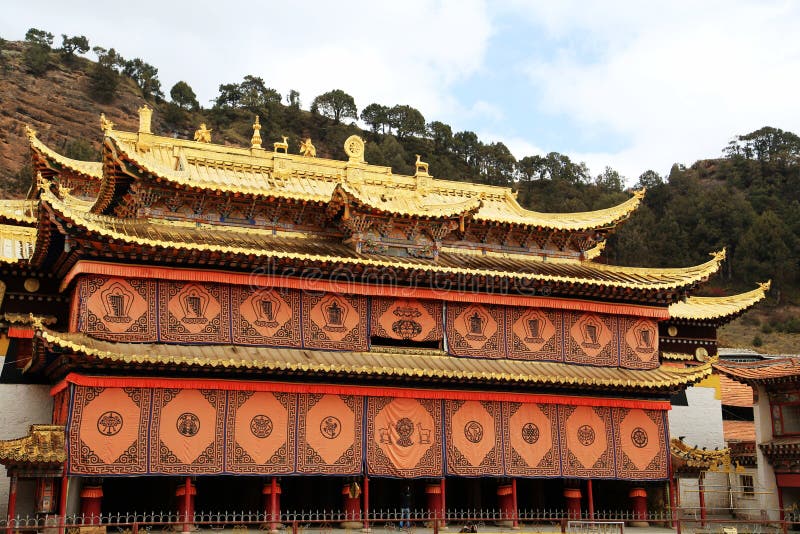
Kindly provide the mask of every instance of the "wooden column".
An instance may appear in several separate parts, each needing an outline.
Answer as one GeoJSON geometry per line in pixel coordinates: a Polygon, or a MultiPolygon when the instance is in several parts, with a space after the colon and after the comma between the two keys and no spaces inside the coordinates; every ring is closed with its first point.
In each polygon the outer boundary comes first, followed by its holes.
{"type": "Polygon", "coordinates": [[[441,488],[442,513],[442,523],[441,521],[442,526],[446,525],[447,514],[446,495],[446,479],[442,478],[440,482],[441,488]]]}
{"type": "Polygon", "coordinates": [[[62,475],[59,496],[59,508],[58,512],[59,516],[59,534],[64,534],[65,530],[67,504],[68,482],[66,464],[62,475]]]}
{"type": "Polygon", "coordinates": [[[706,513],[705,501],[704,482],[704,472],[701,472],[698,478],[699,501],[701,522],[701,528],[705,527],[706,513]]]}
{"type": "Polygon", "coordinates": [[[675,478],[670,478],[669,483],[668,490],[670,493],[670,502],[671,514],[673,519],[672,523],[674,528],[677,530],[677,534],[681,534],[680,527],[680,523],[678,520],[678,511],[677,494],[676,490],[677,486],[675,478]]]}
{"type": "Polygon", "coordinates": [[[342,492],[345,515],[344,521],[340,523],[341,527],[345,529],[351,529],[358,528],[362,525],[361,510],[361,489],[356,482],[351,482],[343,485],[342,492]]]}
{"type": "Polygon", "coordinates": [[[370,532],[370,526],[368,518],[369,516],[369,479],[365,473],[363,480],[363,511],[364,515],[363,528],[363,532],[370,532]]]}
{"type": "Polygon", "coordinates": [[[278,523],[280,518],[280,514],[278,497],[280,490],[276,477],[273,476],[270,481],[269,504],[270,528],[270,532],[277,532],[278,523]]]}
{"type": "Polygon", "coordinates": [[[502,484],[497,487],[497,498],[501,516],[499,521],[496,521],[496,524],[502,526],[509,527],[513,526],[514,505],[513,494],[514,492],[512,484],[502,484]]]}
{"type": "Polygon", "coordinates": [[[178,510],[179,518],[183,516],[183,532],[188,532],[192,529],[194,512],[194,498],[196,494],[196,488],[191,482],[191,477],[187,476],[183,485],[179,486],[176,491],[176,496],[178,499],[178,510]]]}
{"type": "Polygon", "coordinates": [[[513,511],[513,515],[512,528],[519,528],[518,515],[519,506],[518,508],[517,489],[517,481],[514,477],[511,482],[512,484],[512,491],[513,511]]]}
{"type": "Polygon", "coordinates": [[[582,496],[580,488],[574,488],[566,487],[563,492],[566,502],[566,510],[567,518],[576,520],[581,518],[581,498],[582,496]]]}
{"type": "Polygon", "coordinates": [[[6,534],[11,534],[13,530],[12,526],[16,512],[17,486],[17,482],[18,480],[17,475],[11,475],[8,502],[8,518],[6,534]]]}
{"type": "Polygon", "coordinates": [[[592,521],[594,520],[594,511],[593,488],[593,484],[591,479],[587,479],[587,494],[588,508],[589,520],[592,521]]]}
{"type": "Polygon", "coordinates": [[[632,503],[633,515],[634,520],[631,522],[631,526],[638,527],[649,527],[649,523],[647,521],[647,495],[646,490],[642,487],[633,487],[629,493],[629,497],[632,503]]]}
{"type": "Polygon", "coordinates": [[[102,503],[103,491],[101,486],[84,486],[80,493],[80,509],[84,524],[95,525],[101,523],[102,503]]]}

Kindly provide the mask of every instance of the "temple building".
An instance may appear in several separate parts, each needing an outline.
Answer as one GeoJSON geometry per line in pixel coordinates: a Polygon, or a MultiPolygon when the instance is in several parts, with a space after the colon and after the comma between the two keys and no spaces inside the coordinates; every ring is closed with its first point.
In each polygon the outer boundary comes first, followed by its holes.
{"type": "MultiPolygon", "coordinates": [[[[353,515],[400,507],[401,489],[409,486],[414,508],[503,509],[561,509],[576,513],[605,509],[646,511],[649,502],[670,503],[669,399],[712,374],[717,322],[686,323],[674,309],[719,270],[725,251],[712,253],[707,263],[683,268],[618,267],[597,260],[609,235],[636,211],[644,191],[611,208],[583,213],[540,213],[521,208],[512,189],[433,178],[419,156],[413,177],[364,161],[364,141],[355,135],[345,141],[346,161],[317,158],[310,139],[294,154],[285,138],[266,150],[256,121],[250,148],[215,145],[204,127],[192,142],[153,134],[150,109],[144,106],[138,132],[121,132],[102,117],[102,162],[75,161],[56,153],[28,131],[36,179],[26,200],[0,201],[4,382],[49,392],[48,418],[0,445],[0,458],[10,476],[9,514],[19,513],[24,498],[40,513],[115,513],[133,510],[346,509],[353,515]]],[[[28,410],[25,400],[5,410],[28,410]]]]}

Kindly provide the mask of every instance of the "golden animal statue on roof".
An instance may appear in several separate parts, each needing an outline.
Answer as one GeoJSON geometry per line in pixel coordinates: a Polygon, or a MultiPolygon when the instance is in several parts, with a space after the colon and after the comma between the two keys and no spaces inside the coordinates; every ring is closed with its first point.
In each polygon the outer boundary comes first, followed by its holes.
{"type": "Polygon", "coordinates": [[[194,140],[199,142],[206,143],[211,143],[211,134],[212,130],[207,128],[206,123],[201,123],[200,128],[194,132],[194,140]]]}
{"type": "Polygon", "coordinates": [[[316,151],[315,147],[312,142],[310,137],[308,137],[303,141],[299,145],[300,154],[306,157],[316,157],[316,151]]]}

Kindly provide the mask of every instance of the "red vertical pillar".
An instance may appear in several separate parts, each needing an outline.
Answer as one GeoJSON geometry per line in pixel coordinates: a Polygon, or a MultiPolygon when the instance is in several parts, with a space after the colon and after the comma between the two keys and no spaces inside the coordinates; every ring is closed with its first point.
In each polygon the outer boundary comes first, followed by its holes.
{"type": "Polygon", "coordinates": [[[80,509],[84,524],[92,524],[90,525],[100,524],[100,519],[102,507],[102,503],[103,491],[101,486],[87,486],[81,489],[80,496],[81,502],[80,509]]]}
{"type": "Polygon", "coordinates": [[[677,502],[676,487],[677,485],[674,478],[670,478],[669,481],[668,489],[670,493],[670,507],[673,520],[673,528],[677,529],[678,534],[680,534],[680,528],[677,513],[678,506],[677,502]]]}
{"type": "Polygon", "coordinates": [[[272,477],[269,486],[264,488],[264,492],[268,497],[268,515],[270,519],[270,532],[277,532],[278,525],[280,518],[280,501],[279,501],[281,490],[276,477],[272,477]]]}
{"type": "Polygon", "coordinates": [[[513,518],[512,528],[519,528],[518,516],[518,512],[517,487],[517,482],[515,478],[511,482],[512,490],[513,512],[512,518],[513,518]]]}
{"type": "Polygon", "coordinates": [[[368,532],[370,531],[370,527],[368,519],[369,515],[369,479],[365,473],[363,480],[363,508],[364,512],[363,531],[368,532]]]}
{"type": "Polygon", "coordinates": [[[342,492],[344,504],[345,518],[341,523],[341,527],[347,529],[353,529],[361,526],[361,489],[356,482],[352,482],[343,485],[342,492]]]}
{"type": "Polygon", "coordinates": [[[630,490],[629,495],[632,505],[634,521],[630,522],[632,526],[641,527],[648,527],[649,525],[647,521],[647,494],[645,489],[641,487],[635,487],[630,490]]]}
{"type": "Polygon", "coordinates": [[[191,477],[185,477],[185,483],[176,489],[176,495],[178,502],[178,511],[179,519],[183,517],[183,532],[188,532],[192,529],[192,525],[194,513],[194,503],[196,492],[196,488],[191,482],[191,477]]]}
{"type": "Polygon", "coordinates": [[[67,501],[68,485],[68,478],[65,464],[62,476],[59,497],[59,534],[64,534],[65,530],[67,501]]]}
{"type": "Polygon", "coordinates": [[[497,487],[497,497],[501,515],[501,521],[498,521],[497,524],[509,527],[513,525],[514,504],[513,499],[513,488],[511,484],[504,484],[497,487]]]}
{"type": "Polygon", "coordinates": [[[699,500],[701,523],[701,528],[705,527],[706,513],[705,499],[704,484],[704,474],[702,471],[698,479],[699,500]]]}
{"type": "Polygon", "coordinates": [[[589,520],[592,521],[594,520],[594,512],[593,489],[593,484],[591,479],[587,479],[587,492],[588,508],[589,520]]]}
{"type": "Polygon", "coordinates": [[[17,484],[17,475],[11,475],[10,479],[10,483],[8,503],[8,519],[6,533],[11,534],[13,529],[12,527],[16,513],[17,484]]]}
{"type": "Polygon", "coordinates": [[[442,519],[442,527],[446,524],[447,515],[446,494],[446,479],[442,478],[440,482],[441,490],[442,519]]]}
{"type": "Polygon", "coordinates": [[[582,496],[580,488],[565,488],[563,494],[566,501],[566,510],[568,519],[581,519],[581,498],[582,496]]]}
{"type": "Polygon", "coordinates": [[[436,484],[428,484],[425,489],[427,506],[429,515],[433,517],[433,521],[441,525],[442,493],[442,487],[440,482],[436,484]]]}

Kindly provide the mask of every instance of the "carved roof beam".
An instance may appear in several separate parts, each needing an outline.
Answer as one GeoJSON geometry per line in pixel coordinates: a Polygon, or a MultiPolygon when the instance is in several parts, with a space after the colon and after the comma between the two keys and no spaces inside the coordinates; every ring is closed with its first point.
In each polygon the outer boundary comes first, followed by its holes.
{"type": "Polygon", "coordinates": [[[537,230],[533,237],[536,243],[540,250],[545,250],[547,246],[550,242],[552,237],[555,232],[553,231],[545,231],[541,228],[537,228],[537,230]]]}

